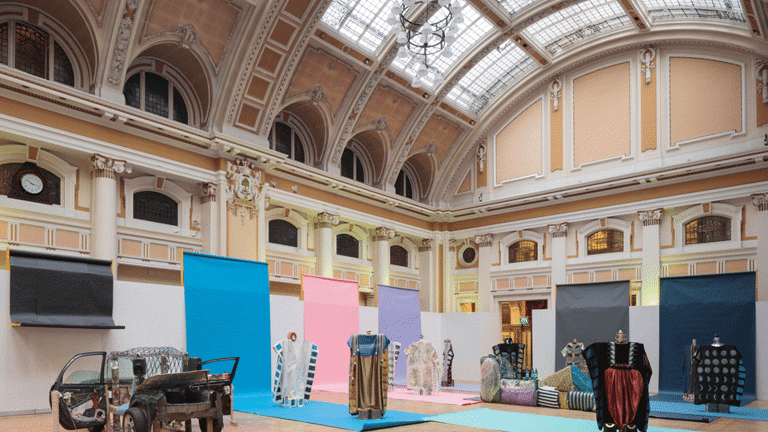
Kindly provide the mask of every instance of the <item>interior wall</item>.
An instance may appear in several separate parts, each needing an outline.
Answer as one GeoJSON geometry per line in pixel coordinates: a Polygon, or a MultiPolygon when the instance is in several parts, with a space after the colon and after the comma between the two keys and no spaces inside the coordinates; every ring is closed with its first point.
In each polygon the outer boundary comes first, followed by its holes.
{"type": "Polygon", "coordinates": [[[659,344],[659,306],[636,306],[629,308],[630,333],[628,339],[632,342],[638,342],[643,344],[653,371],[649,385],[649,393],[657,393],[659,385],[659,355],[660,351],[659,344]]]}
{"type": "MultiPolygon", "coordinates": [[[[756,303],[756,354],[756,398],[760,400],[764,400],[768,399],[768,362],[764,361],[768,358],[768,301],[760,301],[756,303]]],[[[745,378],[750,379],[750,377],[745,378]]]]}
{"type": "Polygon", "coordinates": [[[534,368],[538,370],[539,376],[543,378],[552,374],[555,372],[555,364],[557,349],[554,344],[556,332],[555,321],[555,308],[550,309],[541,309],[532,311],[532,324],[533,356],[534,368]]]}
{"type": "MultiPolygon", "coordinates": [[[[470,381],[480,383],[480,357],[492,353],[492,347],[501,342],[501,326],[497,313],[476,312],[474,313],[446,313],[441,316],[442,339],[451,338],[454,354],[452,373],[454,381],[470,381]]],[[[423,328],[425,320],[423,314],[422,319],[423,328]]]]}

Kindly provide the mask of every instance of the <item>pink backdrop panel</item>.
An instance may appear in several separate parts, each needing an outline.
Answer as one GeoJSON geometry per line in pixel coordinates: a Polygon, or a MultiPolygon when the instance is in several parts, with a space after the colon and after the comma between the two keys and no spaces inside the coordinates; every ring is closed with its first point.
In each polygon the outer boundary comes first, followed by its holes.
{"type": "Polygon", "coordinates": [[[358,285],[356,281],[350,281],[307,275],[303,275],[302,284],[304,303],[304,338],[318,346],[318,357],[314,385],[349,383],[349,358],[350,350],[347,345],[347,341],[351,335],[359,333],[359,312],[358,285]]]}

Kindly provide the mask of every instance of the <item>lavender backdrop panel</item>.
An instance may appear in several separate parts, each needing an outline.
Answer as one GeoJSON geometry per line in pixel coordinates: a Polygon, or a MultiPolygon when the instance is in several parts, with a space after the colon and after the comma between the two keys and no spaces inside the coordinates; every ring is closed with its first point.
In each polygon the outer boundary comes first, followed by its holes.
{"type": "Polygon", "coordinates": [[[406,386],[407,368],[406,357],[404,351],[411,343],[418,341],[421,334],[421,314],[418,290],[382,285],[378,285],[379,333],[385,335],[392,341],[400,342],[402,346],[401,353],[395,372],[395,385],[406,386]]]}

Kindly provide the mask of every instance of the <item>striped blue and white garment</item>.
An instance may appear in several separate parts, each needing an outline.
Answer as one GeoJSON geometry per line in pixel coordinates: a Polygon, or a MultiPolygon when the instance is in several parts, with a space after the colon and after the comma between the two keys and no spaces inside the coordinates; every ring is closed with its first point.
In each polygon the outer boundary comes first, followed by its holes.
{"type": "Polygon", "coordinates": [[[400,352],[401,346],[400,342],[390,342],[388,349],[388,357],[389,365],[388,380],[389,386],[394,386],[395,373],[397,360],[400,352]]]}
{"type": "Polygon", "coordinates": [[[318,347],[309,341],[293,341],[289,339],[279,341],[273,348],[277,354],[277,362],[272,389],[273,401],[283,406],[302,407],[305,401],[310,399],[311,389],[314,380],[318,351],[318,347]]]}

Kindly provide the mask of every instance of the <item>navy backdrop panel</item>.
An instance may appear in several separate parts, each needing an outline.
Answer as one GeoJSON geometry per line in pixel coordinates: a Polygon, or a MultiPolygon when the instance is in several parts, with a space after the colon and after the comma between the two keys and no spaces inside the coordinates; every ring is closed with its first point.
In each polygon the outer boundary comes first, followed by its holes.
{"type": "Polygon", "coordinates": [[[387,336],[390,340],[401,344],[400,358],[395,371],[394,384],[403,386],[407,385],[407,366],[405,350],[411,344],[418,341],[422,334],[421,321],[421,315],[418,290],[383,285],[378,284],[378,305],[379,333],[387,336]]]}
{"type": "Polygon", "coordinates": [[[711,344],[714,334],[719,334],[722,343],[736,345],[743,356],[743,361],[746,371],[745,397],[753,397],[755,393],[755,321],[755,300],[756,276],[754,272],[737,273],[699,276],[662,278],[660,282],[660,314],[659,318],[660,338],[660,354],[659,393],[672,393],[681,395],[686,388],[686,379],[683,373],[685,347],[690,346],[693,338],[699,344],[711,344]]]}
{"type": "Polygon", "coordinates": [[[266,263],[184,252],[183,263],[186,321],[187,350],[190,356],[199,357],[204,361],[217,358],[239,356],[240,360],[233,384],[238,394],[271,393],[271,352],[270,307],[268,271],[266,263]]]}
{"type": "Polygon", "coordinates": [[[613,341],[616,332],[621,329],[625,332],[629,332],[629,312],[630,292],[629,281],[611,281],[611,282],[557,285],[556,302],[556,357],[555,361],[556,371],[566,367],[565,359],[560,352],[568,342],[572,342],[574,337],[587,346],[592,343],[613,341]]]}

